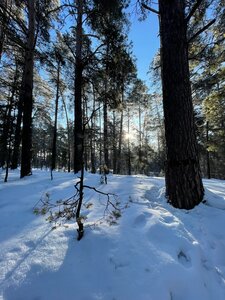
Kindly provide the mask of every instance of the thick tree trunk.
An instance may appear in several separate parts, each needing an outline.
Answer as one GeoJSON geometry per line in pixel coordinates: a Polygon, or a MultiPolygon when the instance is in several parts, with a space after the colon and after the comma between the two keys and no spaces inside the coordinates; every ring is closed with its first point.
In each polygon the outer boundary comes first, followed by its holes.
{"type": "Polygon", "coordinates": [[[23,119],[22,142],[21,168],[21,178],[25,176],[30,175],[32,172],[31,162],[32,158],[32,120],[33,98],[33,78],[34,58],[35,36],[35,5],[34,0],[28,0],[28,14],[29,22],[28,33],[27,48],[25,54],[25,64],[23,80],[20,94],[20,98],[23,99],[23,119]]]}
{"type": "Polygon", "coordinates": [[[75,121],[74,128],[74,173],[79,172],[82,168],[82,146],[84,138],[82,128],[83,130],[83,123],[82,100],[82,74],[83,70],[82,59],[82,27],[83,5],[83,0],[79,0],[77,4],[78,6],[77,16],[76,39],[76,52],[75,75],[75,98],[74,123],[75,121]]]}
{"type": "Polygon", "coordinates": [[[166,140],[167,156],[165,180],[166,178],[166,192],[170,203],[174,206],[180,208],[191,209],[202,201],[204,193],[200,172],[195,131],[193,108],[192,104],[188,60],[187,27],[184,14],[185,6],[184,1],[174,0],[167,1],[159,0],[160,22],[161,46],[162,79],[164,115],[165,122],[166,140]]]}
{"type": "Polygon", "coordinates": [[[52,171],[55,169],[56,165],[56,151],[57,133],[57,129],[58,111],[59,93],[60,74],[60,61],[58,61],[57,69],[57,73],[56,90],[55,108],[55,116],[53,132],[52,150],[51,169],[51,178],[53,179],[52,175],[52,171]]]}

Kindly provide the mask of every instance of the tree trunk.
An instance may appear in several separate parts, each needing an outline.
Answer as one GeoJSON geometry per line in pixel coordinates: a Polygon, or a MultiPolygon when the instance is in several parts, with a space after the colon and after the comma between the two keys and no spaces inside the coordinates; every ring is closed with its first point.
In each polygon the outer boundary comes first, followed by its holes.
{"type": "Polygon", "coordinates": [[[104,143],[104,163],[107,168],[109,168],[109,158],[108,139],[108,61],[109,49],[109,45],[107,41],[106,50],[106,59],[105,78],[104,86],[105,92],[105,96],[103,108],[103,118],[104,124],[103,122],[104,132],[104,137],[103,135],[104,143]]]}
{"type": "Polygon", "coordinates": [[[22,142],[21,168],[20,176],[23,177],[31,174],[32,170],[31,168],[32,152],[32,120],[33,98],[33,77],[34,59],[35,37],[35,5],[34,0],[28,0],[28,15],[29,21],[27,44],[27,48],[25,52],[25,64],[23,80],[21,88],[20,97],[23,101],[23,119],[22,142]]]}
{"type": "Polygon", "coordinates": [[[10,133],[12,130],[11,126],[12,126],[11,114],[13,106],[13,102],[17,87],[18,69],[18,65],[16,60],[16,69],[15,71],[13,83],[10,98],[9,96],[8,106],[5,115],[3,125],[3,130],[2,135],[0,138],[0,167],[3,167],[6,161],[7,162],[8,161],[7,157],[8,157],[7,151],[7,146],[9,143],[9,135],[11,135],[10,133]]]}
{"type": "Polygon", "coordinates": [[[141,167],[142,161],[142,133],[141,118],[141,106],[139,101],[138,115],[139,123],[139,142],[138,157],[139,162],[138,167],[140,169],[137,171],[142,173],[142,165],[141,167]]]}
{"type": "Polygon", "coordinates": [[[102,159],[102,121],[101,110],[101,106],[99,103],[99,128],[100,126],[99,131],[100,146],[99,149],[99,158],[100,172],[101,174],[102,159]]]}
{"type": "Polygon", "coordinates": [[[128,106],[128,142],[127,140],[128,144],[128,175],[131,175],[131,158],[130,143],[130,135],[129,137],[130,133],[130,109],[128,106]]]}
{"type": "Polygon", "coordinates": [[[109,158],[108,141],[108,110],[107,99],[105,99],[103,107],[103,118],[104,122],[103,125],[104,129],[103,132],[104,148],[104,163],[108,168],[109,166],[109,158]]]}
{"type": "Polygon", "coordinates": [[[96,166],[95,149],[95,109],[96,99],[94,85],[92,85],[93,91],[93,112],[94,114],[91,120],[91,135],[90,142],[91,160],[91,173],[96,173],[96,166]]]}
{"type": "Polygon", "coordinates": [[[120,174],[121,172],[121,159],[122,145],[122,141],[123,125],[123,110],[121,111],[120,122],[120,128],[119,137],[118,152],[117,167],[117,174],[120,174]]]}
{"type": "Polygon", "coordinates": [[[208,151],[209,137],[209,123],[207,120],[206,125],[206,137],[207,147],[206,152],[207,168],[207,175],[208,179],[211,179],[211,175],[210,160],[210,152],[208,151]]]}
{"type": "Polygon", "coordinates": [[[66,104],[62,93],[61,93],[63,105],[65,111],[67,127],[67,142],[68,162],[67,167],[68,165],[67,169],[68,167],[68,172],[70,172],[71,168],[71,148],[70,144],[71,146],[70,139],[70,127],[68,114],[66,104]]]}
{"type": "Polygon", "coordinates": [[[56,165],[56,151],[57,133],[57,127],[58,111],[59,93],[60,74],[60,61],[58,61],[57,64],[57,76],[56,89],[56,93],[55,110],[55,116],[54,125],[53,134],[52,151],[51,168],[51,179],[53,179],[52,172],[55,169],[56,165]]]}
{"type": "Polygon", "coordinates": [[[166,184],[166,193],[169,201],[174,207],[190,209],[202,201],[204,193],[203,185],[201,180],[194,121],[193,107],[192,103],[188,61],[187,26],[185,18],[185,1],[171,0],[169,1],[159,0],[160,22],[161,48],[162,79],[163,95],[163,101],[166,137],[167,158],[165,174],[166,184]]]}
{"type": "MultiPolygon", "coordinates": [[[[8,25],[9,18],[8,17],[6,12],[4,10],[1,18],[0,31],[0,62],[2,57],[4,44],[6,36],[6,32],[8,25]]],[[[12,1],[5,0],[1,0],[3,7],[4,7],[8,10],[11,10],[12,2],[12,1]]]]}
{"type": "Polygon", "coordinates": [[[117,155],[116,140],[116,118],[115,111],[113,111],[113,171],[114,175],[116,173],[117,161],[117,155]]]}
{"type": "Polygon", "coordinates": [[[18,111],[17,116],[16,126],[15,133],[15,137],[14,141],[12,159],[11,164],[11,168],[12,170],[17,168],[18,166],[19,156],[20,152],[21,134],[21,127],[23,112],[23,100],[20,96],[19,98],[17,108],[18,111]]]}
{"type": "Polygon", "coordinates": [[[83,0],[79,0],[77,3],[78,7],[77,11],[77,15],[76,38],[76,52],[75,75],[75,96],[74,125],[74,173],[79,172],[82,168],[82,146],[84,137],[83,136],[83,123],[82,100],[82,74],[83,70],[82,59],[82,27],[83,5],[83,0]]]}

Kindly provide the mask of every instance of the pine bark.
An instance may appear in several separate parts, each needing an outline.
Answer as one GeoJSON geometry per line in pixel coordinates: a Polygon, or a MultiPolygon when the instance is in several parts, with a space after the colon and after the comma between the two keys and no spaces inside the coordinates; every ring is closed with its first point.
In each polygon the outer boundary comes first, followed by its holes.
{"type": "Polygon", "coordinates": [[[82,100],[82,74],[83,70],[82,57],[82,27],[83,5],[83,0],[79,0],[77,4],[78,4],[77,18],[76,37],[76,52],[75,75],[75,99],[74,122],[74,173],[78,173],[82,168],[82,162],[83,158],[82,153],[82,146],[84,137],[83,134],[83,123],[82,100]]]}
{"type": "Polygon", "coordinates": [[[20,174],[21,178],[28,175],[32,174],[31,160],[32,162],[32,120],[33,98],[33,78],[34,58],[35,36],[35,5],[34,0],[28,0],[28,15],[29,21],[27,45],[25,53],[25,64],[23,80],[21,90],[20,97],[23,101],[23,119],[22,142],[21,167],[21,172],[20,174]]]}
{"type": "Polygon", "coordinates": [[[162,78],[164,114],[167,158],[165,174],[166,184],[166,193],[169,201],[174,207],[190,209],[201,202],[203,198],[204,192],[200,171],[195,130],[189,71],[188,60],[187,26],[185,18],[185,2],[176,0],[164,1],[159,1],[160,23],[161,49],[162,78]]]}

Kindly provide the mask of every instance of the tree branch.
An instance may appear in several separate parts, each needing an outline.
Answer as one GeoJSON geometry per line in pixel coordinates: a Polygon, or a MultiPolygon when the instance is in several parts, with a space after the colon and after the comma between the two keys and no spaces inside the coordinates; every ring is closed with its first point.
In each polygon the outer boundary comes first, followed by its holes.
{"type": "Polygon", "coordinates": [[[98,190],[94,187],[90,187],[90,186],[85,185],[82,187],[86,188],[91,189],[100,194],[107,196],[107,200],[108,198],[107,202],[106,211],[108,207],[108,204],[110,204],[115,210],[120,211],[120,209],[113,204],[110,200],[110,196],[114,196],[115,197],[116,195],[112,193],[106,193],[98,190]]]}
{"type": "Polygon", "coordinates": [[[211,25],[215,23],[216,19],[214,19],[211,21],[201,29],[194,34],[188,41],[188,45],[190,43],[198,36],[203,32],[208,29],[211,25]]]}
{"type": "Polygon", "coordinates": [[[25,35],[27,35],[27,31],[28,31],[26,26],[25,25],[20,19],[16,18],[17,17],[10,12],[12,11],[10,11],[2,4],[0,4],[0,7],[2,11],[2,14],[0,10],[0,13],[2,16],[4,13],[8,15],[6,16],[12,19],[12,20],[16,22],[16,23],[21,29],[25,35]]]}
{"type": "Polygon", "coordinates": [[[195,4],[193,6],[189,14],[186,18],[186,22],[188,23],[191,18],[194,14],[195,12],[201,4],[203,1],[204,0],[197,0],[195,4]]]}
{"type": "Polygon", "coordinates": [[[160,14],[159,11],[156,10],[150,7],[143,3],[141,3],[141,6],[146,9],[158,15],[160,14]]]}

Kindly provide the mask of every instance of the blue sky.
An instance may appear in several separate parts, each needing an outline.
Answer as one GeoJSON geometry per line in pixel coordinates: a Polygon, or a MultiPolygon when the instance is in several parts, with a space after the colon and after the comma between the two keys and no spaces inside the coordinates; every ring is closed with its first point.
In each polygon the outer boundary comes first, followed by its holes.
{"type": "Polygon", "coordinates": [[[131,25],[130,31],[128,35],[130,41],[133,41],[133,52],[137,59],[137,63],[138,75],[140,79],[145,80],[147,85],[150,86],[150,80],[147,74],[148,70],[149,70],[149,66],[154,56],[159,48],[159,38],[158,34],[159,30],[158,25],[158,16],[153,13],[149,13],[147,19],[141,22],[138,20],[138,16],[135,12],[135,6],[131,4],[129,8],[129,12],[131,13],[130,19],[131,25]]]}

